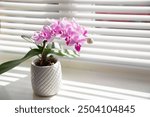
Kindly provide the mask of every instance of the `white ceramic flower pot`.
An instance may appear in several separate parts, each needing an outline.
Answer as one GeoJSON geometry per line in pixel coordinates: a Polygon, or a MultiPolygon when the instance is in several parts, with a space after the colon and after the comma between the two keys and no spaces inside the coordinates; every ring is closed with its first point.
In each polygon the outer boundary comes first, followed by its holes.
{"type": "Polygon", "coordinates": [[[43,96],[51,96],[55,95],[59,91],[61,83],[62,78],[62,74],[61,65],[59,61],[57,61],[54,65],[48,66],[39,66],[35,65],[35,62],[37,59],[33,61],[31,65],[31,81],[33,90],[36,95],[43,96]]]}

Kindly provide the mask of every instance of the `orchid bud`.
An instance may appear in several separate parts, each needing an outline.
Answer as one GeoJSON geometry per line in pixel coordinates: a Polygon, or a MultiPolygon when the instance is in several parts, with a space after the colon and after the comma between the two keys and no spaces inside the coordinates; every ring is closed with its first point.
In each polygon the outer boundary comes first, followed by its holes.
{"type": "Polygon", "coordinates": [[[93,39],[89,38],[87,38],[87,42],[88,44],[92,44],[93,43],[93,39]]]}

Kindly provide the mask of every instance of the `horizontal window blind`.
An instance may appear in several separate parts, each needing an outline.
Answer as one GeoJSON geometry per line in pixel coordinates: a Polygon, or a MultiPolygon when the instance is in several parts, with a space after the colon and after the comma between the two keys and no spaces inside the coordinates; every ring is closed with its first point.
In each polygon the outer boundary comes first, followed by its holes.
{"type": "Polygon", "coordinates": [[[82,48],[80,60],[89,61],[100,63],[104,63],[135,66],[150,68],[150,0],[0,0],[0,17],[1,23],[0,46],[1,51],[24,53],[28,51],[30,46],[34,46],[20,38],[20,34],[32,36],[33,32],[40,29],[42,25],[46,23],[46,18],[53,19],[58,19],[64,17],[70,18],[75,17],[79,23],[87,27],[89,33],[91,38],[93,38],[94,42],[92,45],[86,45],[82,48]]]}

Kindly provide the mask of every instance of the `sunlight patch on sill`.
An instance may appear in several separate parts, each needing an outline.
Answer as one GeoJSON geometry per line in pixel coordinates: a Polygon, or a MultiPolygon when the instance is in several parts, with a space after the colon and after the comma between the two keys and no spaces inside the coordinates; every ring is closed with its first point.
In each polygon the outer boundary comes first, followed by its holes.
{"type": "Polygon", "coordinates": [[[82,100],[93,99],[105,99],[105,98],[98,96],[100,97],[98,97],[91,95],[87,95],[85,94],[72,91],[68,91],[62,90],[58,93],[58,96],[66,97],[72,99],[82,100]]]}
{"type": "Polygon", "coordinates": [[[14,70],[26,72],[30,72],[30,67],[26,67],[18,66],[13,69],[14,70]]]}
{"type": "Polygon", "coordinates": [[[5,86],[11,83],[8,82],[0,81],[0,86],[5,86]]]}
{"type": "Polygon", "coordinates": [[[137,91],[124,89],[111,87],[106,86],[96,85],[88,83],[84,83],[72,81],[63,80],[63,84],[62,89],[63,90],[67,93],[64,94],[69,95],[70,93],[70,96],[74,96],[78,97],[82,99],[96,99],[100,98],[109,99],[150,99],[150,93],[141,92],[137,91]],[[79,96],[76,95],[79,94],[79,96]],[[75,96],[74,94],[75,92],[75,96]]]}
{"type": "Polygon", "coordinates": [[[7,76],[20,78],[24,78],[28,76],[25,74],[16,73],[8,72],[7,72],[1,75],[7,76]]]}
{"type": "Polygon", "coordinates": [[[12,77],[0,76],[0,80],[7,81],[14,82],[20,79],[12,77]]]}
{"type": "Polygon", "coordinates": [[[13,69],[9,72],[9,71],[4,73],[1,75],[0,76],[0,84],[1,86],[5,86],[11,83],[11,82],[15,82],[19,80],[20,78],[24,78],[28,76],[28,74],[25,74],[23,70],[27,71],[29,68],[23,67],[17,67],[13,69]],[[15,70],[16,68],[17,70],[18,71],[15,70]],[[22,70],[23,73],[21,73],[22,70]]]}

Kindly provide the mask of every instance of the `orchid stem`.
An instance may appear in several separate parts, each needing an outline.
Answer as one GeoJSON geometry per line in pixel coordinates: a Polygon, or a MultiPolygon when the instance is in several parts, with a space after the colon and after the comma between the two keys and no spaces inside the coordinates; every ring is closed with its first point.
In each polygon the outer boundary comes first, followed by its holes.
{"type": "Polygon", "coordinates": [[[45,55],[44,51],[46,44],[47,41],[43,41],[43,45],[42,49],[41,60],[40,64],[43,65],[43,63],[44,63],[46,59],[46,55],[45,55]]]}

